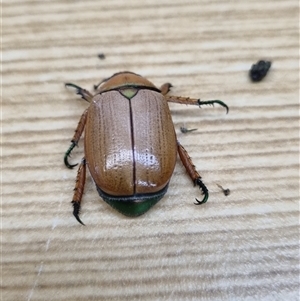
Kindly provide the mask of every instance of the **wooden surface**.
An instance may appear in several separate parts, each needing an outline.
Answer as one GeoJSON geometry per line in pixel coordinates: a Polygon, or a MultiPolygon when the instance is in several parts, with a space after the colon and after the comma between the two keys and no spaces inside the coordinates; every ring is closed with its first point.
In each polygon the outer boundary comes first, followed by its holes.
{"type": "MultiPolygon", "coordinates": [[[[299,63],[298,0],[220,1],[185,1],[181,0],[125,1],[59,1],[7,0],[2,3],[2,153],[3,158],[2,185],[2,281],[1,300],[264,300],[299,300],[299,63]],[[81,226],[71,214],[71,203],[77,170],[65,169],[63,158],[80,116],[88,104],[63,86],[65,82],[73,82],[91,90],[94,84],[118,71],[129,70],[141,74],[159,86],[166,81],[173,84],[172,94],[206,99],[222,99],[231,108],[228,116],[220,106],[201,108],[170,104],[178,138],[188,151],[210,191],[209,202],[202,206],[193,206],[194,198],[201,197],[199,189],[194,188],[179,160],[166,195],[154,208],[140,218],[127,218],[114,211],[100,199],[89,175],[87,180],[81,217],[87,226],[81,226]],[[261,83],[253,84],[248,80],[248,70],[259,58],[272,60],[271,71],[261,83]],[[184,125],[198,130],[188,134],[181,134],[179,128],[184,125]],[[217,183],[231,190],[231,194],[225,198],[217,183]],[[104,61],[97,58],[99,53],[105,53],[104,61]]],[[[82,140],[72,156],[72,162],[79,161],[83,155],[82,140]]]]}

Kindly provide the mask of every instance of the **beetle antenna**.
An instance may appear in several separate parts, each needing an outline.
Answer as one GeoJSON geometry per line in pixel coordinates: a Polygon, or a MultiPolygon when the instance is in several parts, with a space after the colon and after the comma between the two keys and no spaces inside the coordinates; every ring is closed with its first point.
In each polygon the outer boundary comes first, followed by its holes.
{"type": "Polygon", "coordinates": [[[77,202],[72,201],[73,205],[73,214],[77,221],[83,225],[85,226],[85,225],[81,220],[79,217],[80,208],[80,204],[77,202]]]}
{"type": "Polygon", "coordinates": [[[229,108],[223,101],[219,100],[214,100],[202,101],[199,99],[198,98],[198,103],[199,107],[202,105],[210,105],[214,106],[215,102],[216,103],[226,108],[226,114],[228,114],[229,110],[229,108]]]}
{"type": "Polygon", "coordinates": [[[71,169],[78,165],[78,163],[74,164],[70,164],[68,161],[68,156],[69,158],[72,151],[76,145],[76,143],[72,141],[72,144],[71,145],[65,154],[64,158],[64,162],[66,166],[67,167],[71,169]]]}
{"type": "Polygon", "coordinates": [[[202,181],[200,177],[195,180],[195,185],[197,185],[201,188],[203,195],[204,193],[204,198],[200,202],[196,197],[195,199],[197,203],[193,203],[196,205],[201,205],[207,202],[209,195],[208,190],[204,183],[202,181]]]}

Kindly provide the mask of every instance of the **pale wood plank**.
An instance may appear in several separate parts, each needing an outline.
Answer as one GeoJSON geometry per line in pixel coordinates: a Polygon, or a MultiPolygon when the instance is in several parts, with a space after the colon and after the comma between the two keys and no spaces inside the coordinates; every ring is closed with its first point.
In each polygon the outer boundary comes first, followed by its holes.
{"type": "MultiPolygon", "coordinates": [[[[14,1],[3,2],[2,67],[2,154],[3,159],[2,186],[2,300],[299,300],[299,120],[298,1],[187,1],[177,0],[143,1],[14,1]],[[178,137],[193,159],[210,191],[210,200],[205,206],[193,206],[194,197],[200,197],[199,189],[193,187],[178,161],[167,196],[144,216],[134,219],[121,216],[100,200],[90,178],[86,186],[81,217],[87,226],[81,227],[72,216],[70,204],[76,173],[65,168],[62,159],[80,116],[87,105],[64,88],[63,82],[74,82],[89,89],[100,80],[122,70],[130,70],[145,76],[159,86],[165,82],[173,82],[172,94],[207,99],[222,99],[231,107],[228,116],[221,107],[199,109],[170,104],[174,123],[178,137]],[[273,63],[269,74],[261,83],[251,84],[247,74],[252,63],[261,58],[270,59],[273,63]],[[199,130],[185,135],[178,130],[182,125],[199,130]],[[231,189],[231,195],[225,198],[216,183],[231,189]],[[97,53],[105,53],[106,60],[97,60],[97,53]]],[[[83,151],[81,142],[71,160],[80,160],[83,151]]]]}

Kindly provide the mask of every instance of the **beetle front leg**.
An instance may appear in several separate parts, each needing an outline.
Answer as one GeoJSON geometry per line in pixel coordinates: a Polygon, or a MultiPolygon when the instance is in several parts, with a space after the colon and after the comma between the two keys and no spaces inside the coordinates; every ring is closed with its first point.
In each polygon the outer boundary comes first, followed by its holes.
{"type": "Polygon", "coordinates": [[[71,203],[73,204],[73,214],[77,220],[77,221],[83,225],[85,224],[79,218],[81,199],[82,201],[82,196],[84,191],[84,187],[86,179],[86,161],[84,157],[78,169],[76,181],[73,198],[71,203]]]}
{"type": "Polygon", "coordinates": [[[196,205],[200,205],[206,203],[208,199],[209,195],[208,190],[204,183],[202,182],[201,177],[195,168],[195,166],[187,152],[181,144],[177,141],[178,148],[178,152],[181,160],[186,169],[186,170],[190,177],[193,181],[195,185],[198,185],[204,195],[203,201],[200,201],[196,198],[197,203],[193,203],[196,205]]]}
{"type": "Polygon", "coordinates": [[[93,97],[93,96],[88,90],[84,89],[79,86],[72,83],[66,83],[65,86],[68,87],[72,87],[76,89],[76,93],[77,95],[81,95],[82,98],[88,102],[92,102],[91,101],[93,97]]]}
{"type": "Polygon", "coordinates": [[[196,105],[200,107],[203,105],[211,105],[218,104],[226,108],[226,113],[230,112],[228,107],[225,103],[220,100],[214,100],[202,101],[199,99],[193,99],[188,97],[172,96],[165,96],[165,98],[168,102],[172,102],[177,103],[189,105],[196,105]]]}
{"type": "Polygon", "coordinates": [[[70,155],[75,146],[78,145],[78,142],[83,132],[86,123],[88,110],[85,110],[81,117],[79,121],[73,137],[71,141],[71,145],[65,154],[64,158],[64,162],[67,167],[71,169],[79,164],[75,163],[77,164],[71,164],[68,162],[68,158],[70,155]]]}

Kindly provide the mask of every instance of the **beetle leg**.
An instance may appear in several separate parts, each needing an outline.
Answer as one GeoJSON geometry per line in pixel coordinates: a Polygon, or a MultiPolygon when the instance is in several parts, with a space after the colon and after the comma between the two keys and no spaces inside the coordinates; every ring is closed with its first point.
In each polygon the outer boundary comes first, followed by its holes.
{"type": "Polygon", "coordinates": [[[162,94],[165,95],[169,92],[171,87],[173,87],[171,83],[166,83],[164,84],[160,87],[160,89],[162,94]]]}
{"type": "Polygon", "coordinates": [[[75,146],[78,145],[78,142],[82,134],[86,123],[88,110],[85,110],[81,117],[79,121],[73,137],[71,141],[71,145],[65,154],[64,158],[64,162],[67,167],[71,169],[76,166],[79,164],[71,164],[68,162],[68,158],[70,155],[75,146]]]}
{"type": "Polygon", "coordinates": [[[78,165],[78,163],[74,164],[70,164],[68,161],[68,156],[69,158],[70,154],[76,145],[73,141],[71,145],[65,154],[64,157],[64,162],[66,166],[67,167],[71,169],[78,165]]]}
{"type": "Polygon", "coordinates": [[[214,100],[202,101],[199,99],[193,99],[188,97],[170,96],[165,96],[165,99],[169,102],[173,102],[183,104],[192,105],[196,105],[200,107],[203,105],[211,105],[218,104],[226,108],[226,115],[229,111],[229,110],[228,106],[225,103],[220,100],[214,100]]]}
{"type": "Polygon", "coordinates": [[[73,214],[77,220],[77,221],[83,225],[85,224],[80,220],[79,216],[80,210],[80,206],[84,189],[85,182],[86,178],[86,161],[84,157],[78,169],[75,187],[74,189],[74,193],[72,201],[73,207],[73,214]]]}
{"type": "Polygon", "coordinates": [[[178,152],[181,160],[187,171],[187,172],[192,180],[193,180],[194,184],[199,186],[199,188],[201,188],[203,195],[204,193],[204,197],[201,202],[196,198],[197,203],[193,203],[196,205],[200,205],[205,203],[208,199],[209,195],[208,190],[204,183],[202,182],[201,177],[197,171],[190,157],[187,152],[181,144],[177,141],[178,148],[178,152]]]}
{"type": "Polygon", "coordinates": [[[91,101],[93,97],[93,96],[88,90],[84,89],[79,86],[72,83],[66,83],[65,86],[67,87],[69,87],[67,86],[72,87],[76,89],[76,94],[81,95],[81,97],[85,100],[89,102],[91,102],[91,101]]]}

